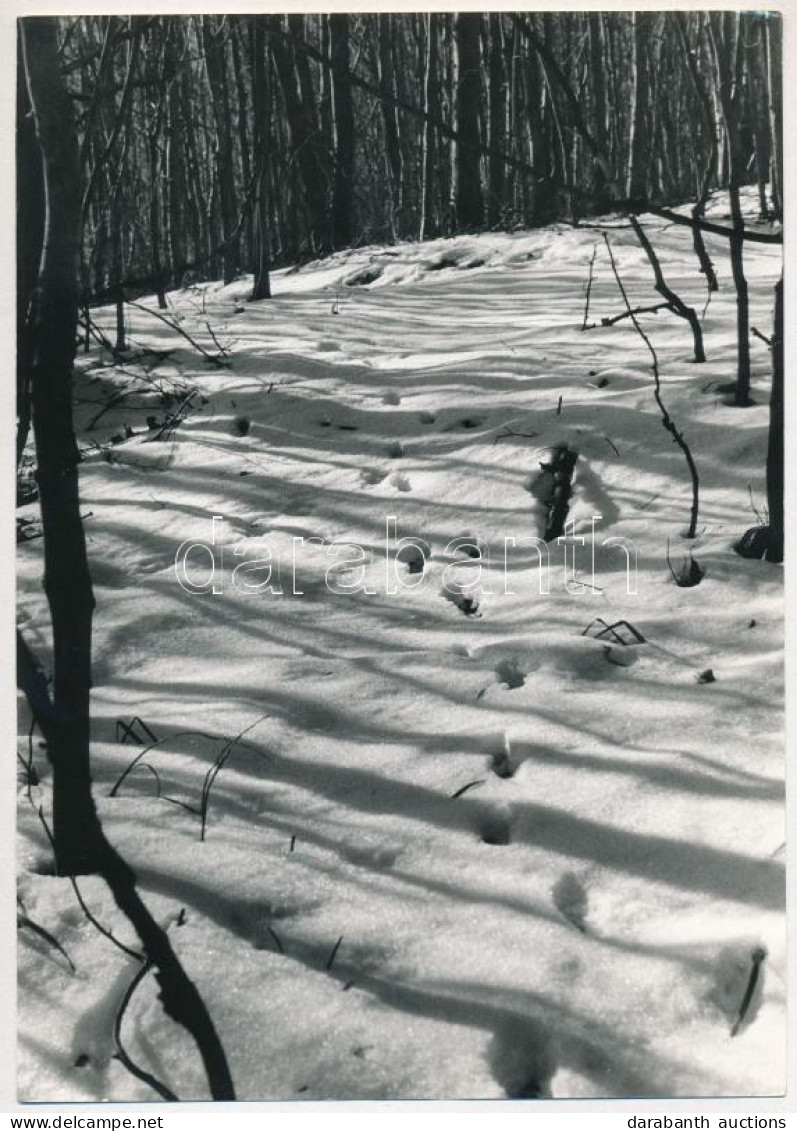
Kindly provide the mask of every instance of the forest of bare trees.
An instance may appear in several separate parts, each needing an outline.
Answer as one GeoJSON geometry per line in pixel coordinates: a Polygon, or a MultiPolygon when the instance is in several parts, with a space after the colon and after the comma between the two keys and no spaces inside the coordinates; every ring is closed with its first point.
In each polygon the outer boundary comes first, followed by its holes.
{"type": "MultiPolygon", "coordinates": [[[[654,238],[639,217],[646,213],[688,229],[695,274],[704,278],[707,303],[720,284],[705,236],[719,237],[730,265],[721,284],[735,297],[735,371],[728,391],[734,409],[751,406],[751,335],[746,257],[750,242],[781,244],[783,185],[780,21],[770,12],[472,12],[468,13],[34,17],[19,24],[17,100],[17,463],[34,439],[37,490],[43,529],[45,588],[52,625],[52,677],[49,681],[23,634],[18,636],[18,678],[53,767],[52,841],[59,874],[101,874],[142,943],[137,959],[157,973],[166,1012],[195,1038],[215,1098],[233,1096],[229,1067],[208,1010],[141,896],[130,868],[106,839],[92,797],[89,751],[93,596],[78,490],[79,455],[73,430],[72,375],[76,350],[97,344],[92,309],[117,306],[116,337],[99,340],[114,361],[125,360],[125,306],[151,293],[165,312],[169,290],[252,274],[251,301],[269,300],[273,269],[307,263],[346,249],[560,224],[572,228],[612,212],[635,237],[661,302],[633,310],[606,238],[610,259],[626,308],[609,322],[659,311],[681,319],[693,362],[706,361],[701,318],[669,285],[654,238]],[[743,215],[743,192],[756,192],[758,218],[743,215]],[[718,191],[728,206],[707,218],[707,204],[718,191]]],[[[783,279],[773,296],[774,326],[766,329],[773,378],[767,463],[767,515],[735,547],[743,556],[783,561],[783,279]]],[[[640,329],[651,352],[661,421],[686,458],[693,489],[688,538],[695,538],[698,519],[698,473],[690,449],[661,401],[657,355],[640,329]]]]}
{"type": "Polygon", "coordinates": [[[143,287],[177,285],[188,269],[208,278],[314,256],[353,244],[574,220],[615,200],[671,202],[696,198],[696,217],[710,190],[757,182],[762,217],[781,214],[782,157],[780,143],[780,24],[765,13],[544,13],[291,16],[99,17],[59,20],[59,60],[74,109],[80,149],[82,243],[80,273],[82,295],[97,298],[121,283],[143,287]]]}

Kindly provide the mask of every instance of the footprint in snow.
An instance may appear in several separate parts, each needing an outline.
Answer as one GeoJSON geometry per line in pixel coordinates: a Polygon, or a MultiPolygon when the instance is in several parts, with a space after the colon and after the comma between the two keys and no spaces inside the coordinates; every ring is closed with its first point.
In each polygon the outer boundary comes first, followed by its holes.
{"type": "Polygon", "coordinates": [[[391,390],[385,393],[381,401],[386,405],[396,406],[401,403],[401,396],[396,392],[391,390]]]}
{"type": "Polygon", "coordinates": [[[514,776],[516,769],[512,759],[512,755],[510,743],[508,738],[504,736],[500,748],[494,751],[491,757],[492,761],[491,769],[496,776],[503,779],[508,779],[514,776]]]}
{"type": "Polygon", "coordinates": [[[489,1061],[495,1080],[502,1087],[507,1098],[514,1099],[551,1098],[551,1081],[557,1069],[552,1034],[539,1023],[525,1017],[513,1016],[495,1029],[489,1048],[489,1061]]]}
{"type": "Polygon", "coordinates": [[[508,846],[511,842],[511,811],[507,803],[495,802],[486,802],[478,801],[476,805],[476,829],[480,836],[482,843],[492,846],[508,846]]]}
{"type": "Polygon", "coordinates": [[[571,872],[565,872],[552,888],[552,897],[557,910],[575,927],[582,933],[586,932],[586,919],[588,911],[588,896],[585,887],[575,874],[571,872]]]}
{"type": "Polygon", "coordinates": [[[398,490],[402,492],[411,492],[412,489],[410,481],[407,475],[399,473],[394,473],[390,478],[389,482],[398,490]]]}
{"type": "Polygon", "coordinates": [[[361,479],[364,485],[368,486],[377,485],[387,477],[387,473],[377,468],[367,468],[361,471],[361,479]]]}
{"type": "Polygon", "coordinates": [[[508,689],[516,689],[524,686],[526,675],[521,669],[517,659],[512,657],[508,657],[499,661],[496,666],[495,673],[498,682],[508,689]]]}
{"type": "Polygon", "coordinates": [[[419,422],[424,425],[429,425],[434,424],[436,419],[435,414],[428,411],[421,411],[418,415],[419,422]]]}

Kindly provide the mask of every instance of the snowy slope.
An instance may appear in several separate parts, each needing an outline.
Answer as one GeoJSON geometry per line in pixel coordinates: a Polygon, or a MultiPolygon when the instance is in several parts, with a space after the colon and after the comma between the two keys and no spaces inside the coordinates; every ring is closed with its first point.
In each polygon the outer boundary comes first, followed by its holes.
{"type": "MultiPolygon", "coordinates": [[[[691,491],[683,457],[660,425],[646,348],[627,321],[581,332],[589,261],[597,243],[590,321],[623,311],[600,230],[557,228],[352,251],[275,276],[272,302],[246,303],[250,281],[200,285],[169,295],[173,313],[206,350],[229,349],[229,365],[217,369],[149,313],[127,308],[132,344],[174,351],[112,368],[101,348],[79,357],[78,418],[83,427],[128,380],[127,395],[82,434],[82,505],[96,595],[93,751],[98,802],[109,838],[123,852],[207,1002],[227,1050],[240,1099],[777,1094],[783,1088],[785,1011],[783,891],[782,588],[780,567],[736,557],[730,546],[763,506],[770,353],[754,339],[753,408],[734,409],[717,387],[734,379],[735,305],[725,247],[710,239],[722,286],[703,318],[708,363],[694,366],[686,324],[664,312],[643,319],[659,354],[665,402],[696,456],[701,492],[697,540],[684,542],[691,491]],[[560,545],[551,544],[548,592],[540,592],[539,538],[545,525],[546,453],[565,442],[578,453],[572,502],[578,591],[560,545]],[[223,517],[224,554],[217,552],[216,593],[186,593],[175,576],[175,554],[185,541],[210,542],[213,516],[223,517]],[[109,797],[113,785],[142,747],[120,741],[116,723],[139,715],[160,743],[109,797]],[[197,814],[165,798],[199,806],[204,776],[226,743],[246,729],[212,787],[204,842],[197,814]],[[595,618],[630,621],[646,642],[625,647],[580,635],[595,618]],[[145,417],[163,414],[191,389],[197,390],[172,438],[149,443],[145,417]],[[666,562],[678,568],[691,550],[706,574],[694,589],[675,586],[666,562]],[[386,520],[424,549],[385,553],[386,520]],[[748,1009],[733,1037],[758,947],[766,952],[748,1009]],[[628,582],[625,551],[611,537],[637,550],[636,592],[628,582]]],[[[66,879],[53,877],[50,849],[23,784],[20,791],[20,892],[26,915],[58,939],[77,969],[29,929],[20,931],[20,1098],[39,1100],[153,1099],[113,1056],[113,1019],[137,966],[94,930],[66,879]]],[[[121,1036],[131,1057],[184,1099],[207,1096],[198,1056],[162,1014],[151,977],[135,992],[121,1036]]],[[[671,286],[701,311],[706,300],[688,231],[646,218],[671,286]]],[[[39,656],[49,656],[39,538],[19,547],[19,619],[39,656]]],[[[781,268],[778,247],[748,246],[753,325],[771,334],[772,288],[781,268]]],[[[609,233],[632,303],[655,303],[649,267],[630,230],[609,233]]],[[[95,917],[129,945],[136,943],[100,880],[83,879],[79,889],[95,917]]],[[[34,738],[35,804],[48,804],[49,770],[34,738]]],[[[209,557],[195,550],[189,577],[201,582],[209,557]]],[[[19,751],[27,758],[29,717],[22,706],[19,751]]],[[[113,311],[96,315],[110,335],[113,311]]]]}

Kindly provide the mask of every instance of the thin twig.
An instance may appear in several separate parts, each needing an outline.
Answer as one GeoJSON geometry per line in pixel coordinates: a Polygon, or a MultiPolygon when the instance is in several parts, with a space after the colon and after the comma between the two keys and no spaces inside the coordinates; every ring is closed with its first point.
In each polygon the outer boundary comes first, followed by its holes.
{"type": "Polygon", "coordinates": [[[588,329],[588,321],[591,291],[593,282],[594,272],[594,263],[596,258],[598,243],[596,242],[593,247],[592,255],[589,266],[589,274],[586,291],[584,313],[581,327],[582,331],[588,329]]]}
{"type": "Polygon", "coordinates": [[[152,963],[145,959],[131,981],[123,997],[114,1021],[113,1036],[117,1057],[126,1069],[134,1076],[148,1085],[164,1100],[170,1102],[178,1102],[178,1096],[151,1074],[134,1063],[126,1051],[121,1039],[121,1029],[124,1015],[137,988],[152,967],[152,963]]]}
{"type": "Polygon", "coordinates": [[[650,339],[641,326],[633,311],[619,273],[608,236],[604,234],[606,244],[613,272],[633,325],[647,347],[651,355],[654,380],[654,396],[662,417],[662,425],[670,434],[683,453],[692,480],[692,506],[687,537],[694,538],[696,533],[699,501],[699,478],[690,448],[672,420],[661,396],[661,386],[658,357],[650,339]]]}
{"type": "Polygon", "coordinates": [[[220,368],[226,366],[226,361],[208,352],[193,338],[172,319],[168,318],[159,312],[131,299],[125,299],[127,303],[142,311],[155,317],[182,336],[208,361],[220,368]]]}

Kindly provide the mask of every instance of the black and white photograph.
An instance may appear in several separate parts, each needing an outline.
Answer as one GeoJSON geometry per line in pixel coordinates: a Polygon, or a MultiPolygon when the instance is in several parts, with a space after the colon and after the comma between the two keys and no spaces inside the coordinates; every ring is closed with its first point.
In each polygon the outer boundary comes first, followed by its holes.
{"type": "Polygon", "coordinates": [[[780,6],[427,8],[136,6],[29,6],[14,22],[15,128],[6,150],[16,207],[16,645],[16,803],[16,945],[16,1104],[32,1106],[244,1101],[523,1101],[496,1110],[553,1109],[550,1101],[758,1099],[784,1097],[787,1081],[786,767],[784,666],[784,15],[780,6]]]}

